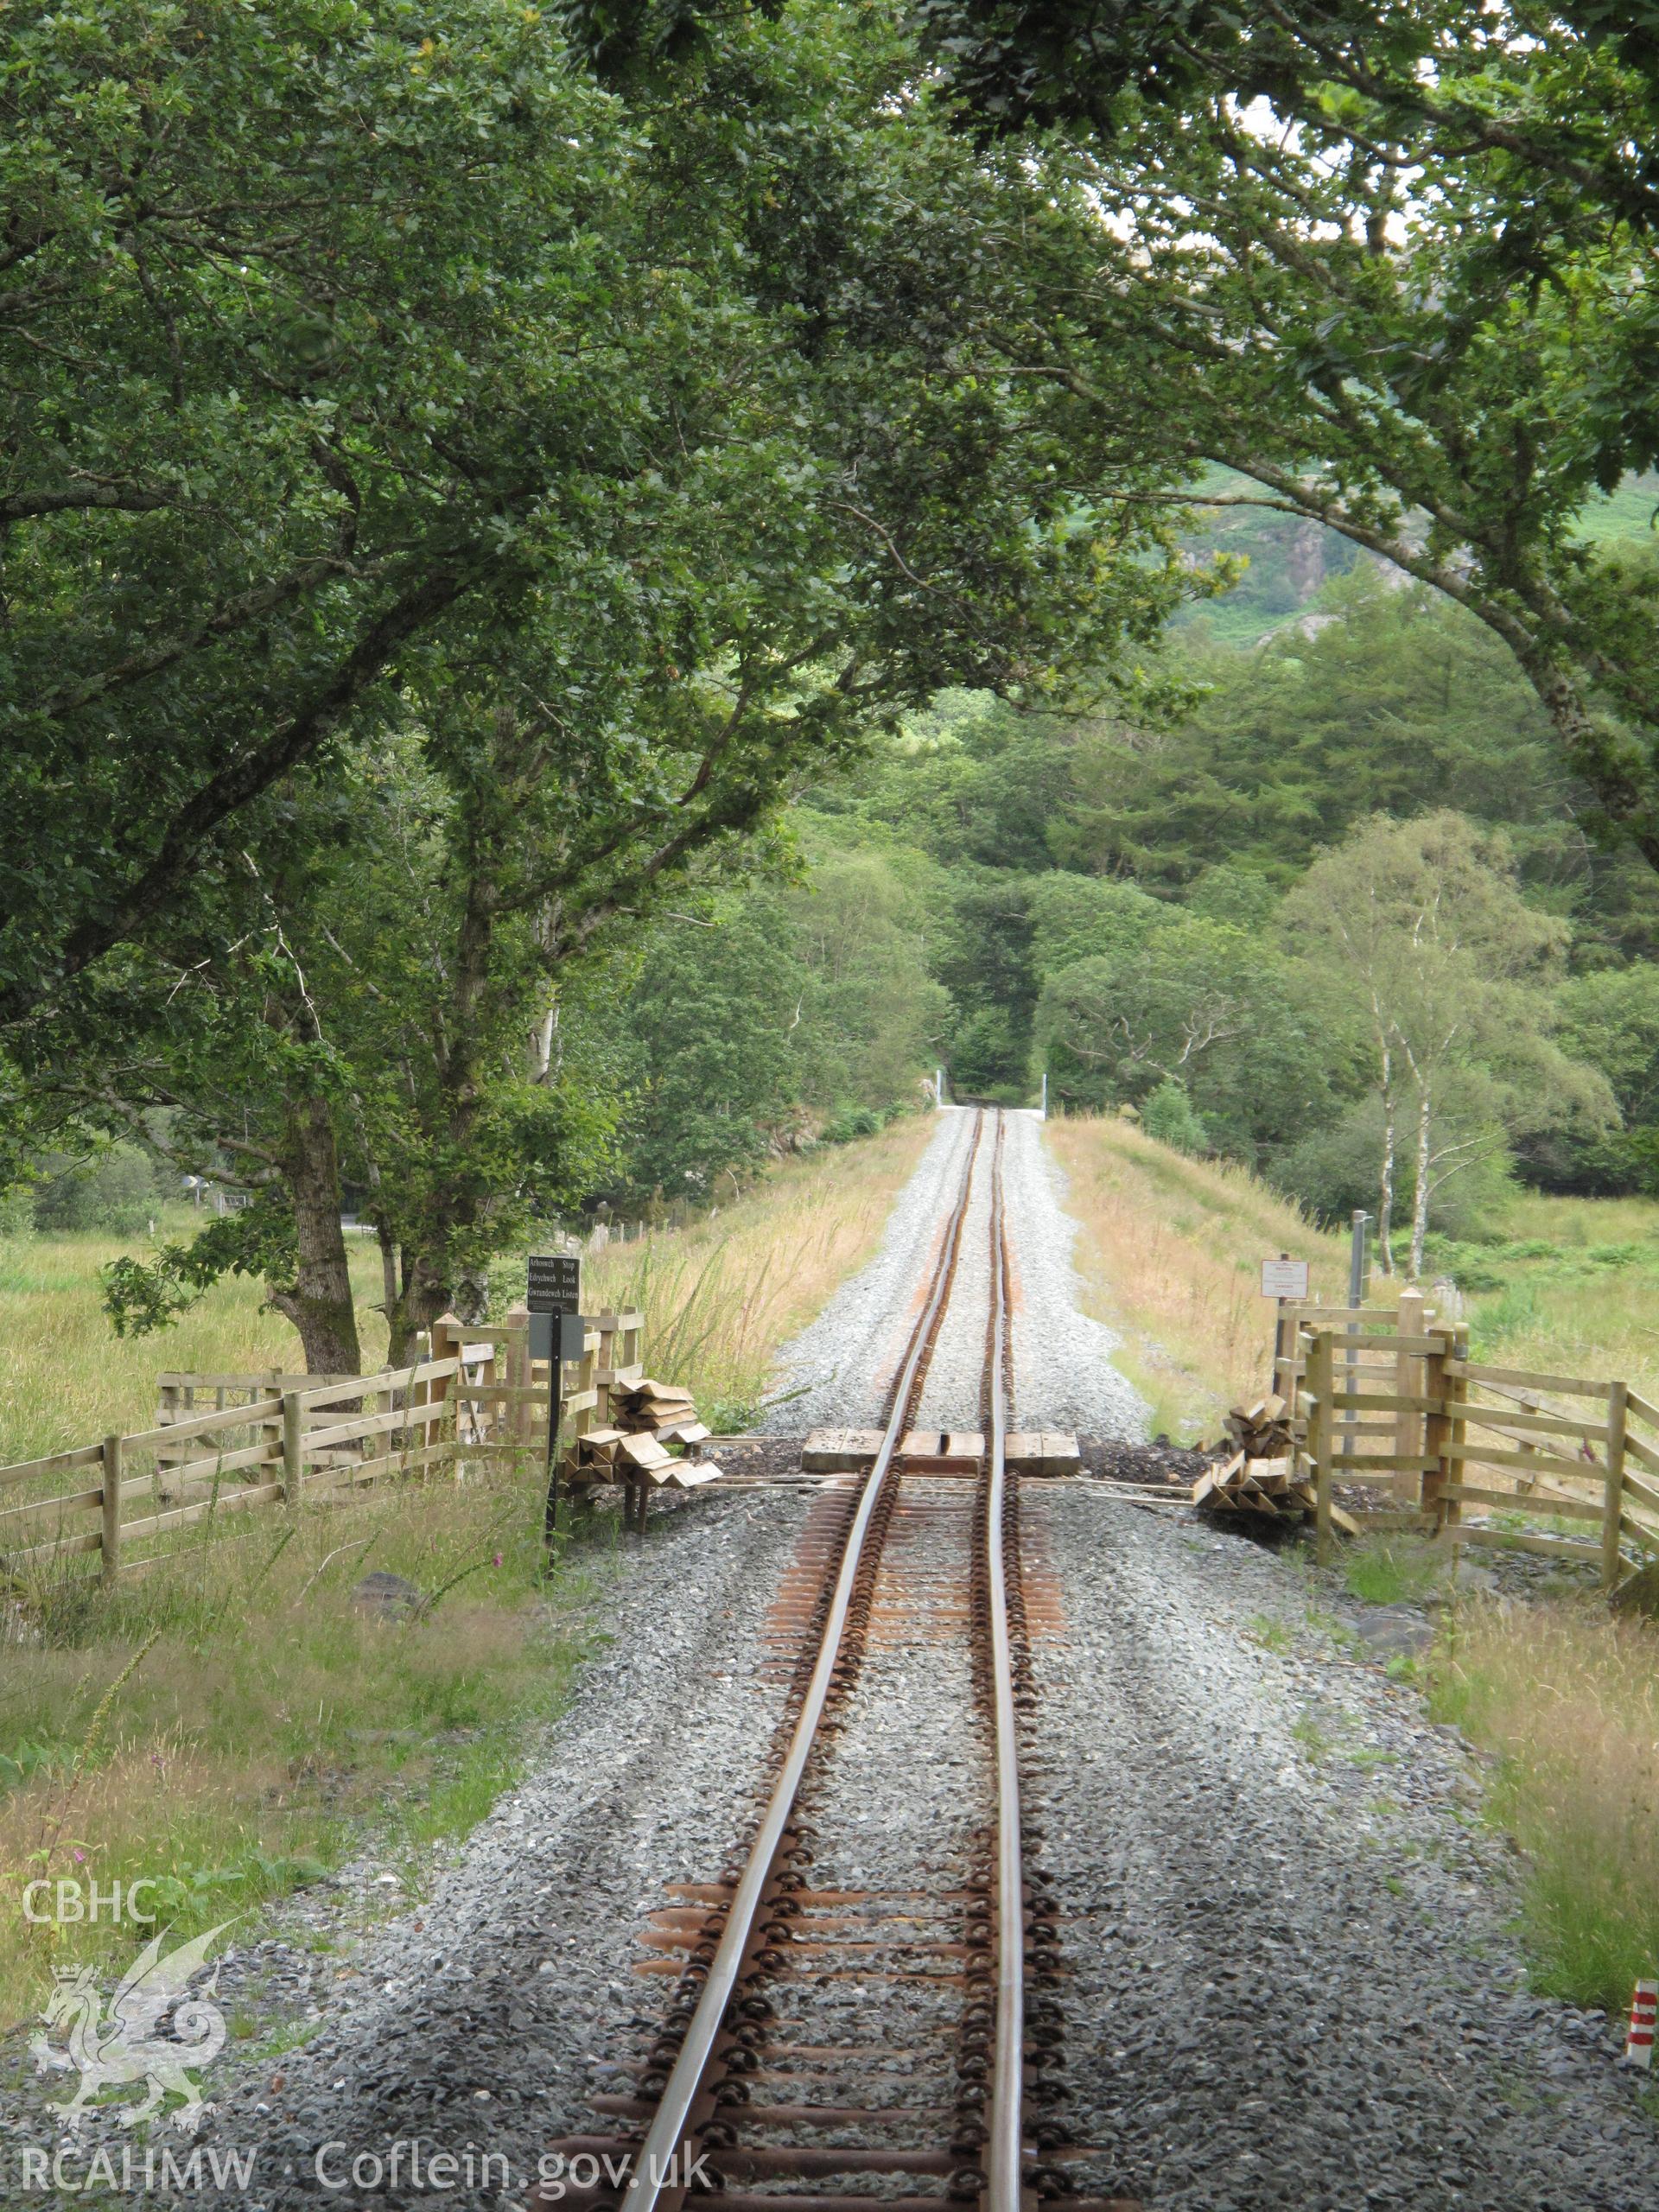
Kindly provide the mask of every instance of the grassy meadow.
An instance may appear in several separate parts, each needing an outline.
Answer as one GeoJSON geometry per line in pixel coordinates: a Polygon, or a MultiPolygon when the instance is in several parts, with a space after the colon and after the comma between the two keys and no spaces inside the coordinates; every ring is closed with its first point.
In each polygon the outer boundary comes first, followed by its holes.
{"type": "Polygon", "coordinates": [[[1493,1241],[1478,1244],[1430,1241],[1430,1271],[1449,1273],[1461,1287],[1475,1356],[1498,1363],[1601,1379],[1620,1377],[1651,1400],[1659,1395],[1659,1202],[1643,1198],[1598,1199],[1518,1193],[1493,1224],[1493,1241]]]}
{"type": "MultiPolygon", "coordinates": [[[[282,1316],[262,1310],[259,1285],[246,1278],[226,1278],[172,1328],[154,1336],[118,1338],[101,1309],[98,1271],[103,1264],[149,1242],[84,1235],[50,1236],[23,1234],[0,1237],[0,1466],[94,1441],[111,1431],[135,1432],[154,1422],[157,1402],[156,1378],[161,1371],[245,1372],[296,1369],[302,1363],[297,1334],[282,1316]]],[[[352,1238],[353,1271],[365,1360],[378,1363],[387,1339],[383,1315],[370,1303],[381,1296],[378,1249],[372,1237],[352,1238]]],[[[158,1226],[162,1238],[189,1235],[195,1217],[182,1208],[158,1226]]]]}
{"type": "MultiPolygon", "coordinates": [[[[23,1890],[34,1879],[156,1880],[162,1915],[182,1935],[253,1911],[342,1861],[372,1833],[401,1878],[385,1897],[419,1903],[433,1840],[468,1830],[512,1781],[593,1640],[599,1599],[621,1555],[613,1521],[602,1516],[548,1574],[541,1545],[542,1477],[499,1468],[420,1476],[421,1510],[387,1510],[391,1492],[349,1510],[308,1504],[292,1518],[275,1513],[115,1586],[67,1572],[0,1601],[0,2026],[30,2015],[54,1966],[89,1958],[114,1969],[149,1930],[87,1923],[34,1924],[23,1915],[23,1890]],[[397,1573],[423,1594],[419,1611],[402,1620],[367,1616],[352,1601],[354,1585],[375,1569],[397,1573]]],[[[748,1421],[764,1396],[772,1354],[874,1249],[891,1202],[932,1131],[914,1117],[873,1139],[787,1164],[717,1216],[600,1254],[588,1263],[588,1306],[644,1304],[652,1367],[693,1386],[718,1421],[748,1421]]],[[[296,1338],[246,1281],[224,1283],[166,1335],[119,1342],[99,1311],[98,1268],[122,1247],[105,1238],[23,1236],[0,1247],[0,1321],[5,1359],[0,1454],[10,1462],[150,1422],[158,1370],[236,1371],[296,1365],[296,1338]]],[[[365,1351],[379,1356],[378,1255],[367,1238],[354,1260],[365,1351]]],[[[522,1262],[503,1263],[495,1287],[504,1306],[522,1294],[522,1262]]]]}
{"type": "Polygon", "coordinates": [[[29,2014],[55,1965],[92,1958],[114,1967],[149,1930],[29,1922],[22,1904],[31,1880],[156,1880],[160,1916],[183,1934],[240,1916],[339,1864],[372,1823],[410,1898],[422,1895],[423,1845],[472,1827],[518,1768],[533,1724],[552,1713],[584,1647],[590,1601],[607,1569],[605,1553],[584,1547],[545,1583],[539,1537],[540,1482],[533,1474],[459,1484],[447,1473],[423,1480],[422,1511],[302,1510],[293,1520],[274,1516],[243,1541],[220,1540],[105,1592],[93,1581],[66,1579],[0,1616],[0,2025],[29,2014]],[[359,1577],[375,1569],[398,1573],[423,1593],[419,1612],[402,1620],[365,1615],[351,1600],[359,1577]]]}

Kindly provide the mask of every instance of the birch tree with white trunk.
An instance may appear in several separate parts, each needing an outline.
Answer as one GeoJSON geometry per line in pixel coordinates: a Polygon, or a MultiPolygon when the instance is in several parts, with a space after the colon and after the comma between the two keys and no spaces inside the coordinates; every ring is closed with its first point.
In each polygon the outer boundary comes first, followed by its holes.
{"type": "Polygon", "coordinates": [[[1377,1166],[1379,1246],[1385,1255],[1401,1179],[1401,1123],[1409,1123],[1410,1274],[1421,1276],[1434,1196],[1455,1176],[1520,1137],[1558,1126],[1611,1127],[1618,1111],[1606,1082],[1551,1041],[1552,989],[1563,976],[1570,932],[1564,920],[1531,907],[1522,894],[1507,838],[1446,810],[1405,822],[1374,816],[1316,861],[1286,903],[1284,922],[1293,945],[1320,963],[1363,1008],[1373,1044],[1376,1090],[1382,1106],[1382,1143],[1377,1166]]]}

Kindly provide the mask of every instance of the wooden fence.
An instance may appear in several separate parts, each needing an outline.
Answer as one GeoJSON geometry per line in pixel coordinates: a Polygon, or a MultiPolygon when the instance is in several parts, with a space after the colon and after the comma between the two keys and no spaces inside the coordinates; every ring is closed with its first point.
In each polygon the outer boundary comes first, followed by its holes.
{"type": "Polygon", "coordinates": [[[1320,1552],[1328,1557],[1334,1530],[1409,1529],[1456,1544],[1516,1548],[1593,1567],[1608,1590],[1659,1553],[1659,1410],[1619,1380],[1596,1380],[1513,1369],[1471,1361],[1466,1326],[1437,1324],[1417,1293],[1405,1293],[1398,1313],[1300,1306],[1281,1313],[1274,1354],[1275,1387],[1288,1402],[1297,1465],[1313,1473],[1320,1552]],[[1338,1505],[1336,1484],[1361,1484],[1388,1495],[1390,1504],[1364,1511],[1338,1505]]]}
{"type": "MultiPolygon", "coordinates": [[[[23,1493],[18,1503],[0,1507],[0,1571],[16,1573],[94,1554],[104,1579],[173,1554],[177,1535],[226,1516],[273,1508],[293,1510],[308,1498],[335,1505],[357,1499],[366,1487],[428,1468],[505,1455],[539,1459],[547,1449],[549,1365],[528,1357],[528,1315],[518,1306],[502,1323],[468,1328],[450,1314],[437,1321],[412,1365],[359,1376],[171,1373],[162,1376],[156,1426],[0,1469],[0,1493],[23,1493]]],[[[607,1416],[610,1389],[639,1380],[644,1316],[632,1311],[590,1318],[582,1360],[563,1365],[564,1436],[582,1433],[607,1416]]]]}

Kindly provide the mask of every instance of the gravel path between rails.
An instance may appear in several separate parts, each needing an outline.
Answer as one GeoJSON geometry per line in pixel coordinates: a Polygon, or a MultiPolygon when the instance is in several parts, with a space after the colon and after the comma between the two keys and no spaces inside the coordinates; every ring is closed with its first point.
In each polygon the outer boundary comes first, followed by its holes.
{"type": "MultiPolygon", "coordinates": [[[[1015,1425],[1135,1440],[1146,1435],[1148,1408],[1110,1361],[1119,1340],[1109,1328],[1081,1313],[1071,1251],[1077,1227],[1064,1211],[1060,1173],[1042,1144],[1042,1121],[1033,1112],[1006,1112],[1005,1185],[1013,1261],[1015,1425]]],[[[976,1119],[971,1109],[945,1109],[938,1116],[940,1128],[895,1206],[878,1253],[779,1357],[779,1389],[801,1393],[773,1408],[766,1424],[776,1432],[803,1431],[823,1426],[869,1426],[880,1419],[884,1395],[924,1298],[929,1268],[960,1185],[976,1119]]],[[[919,1416],[922,1426],[972,1429],[979,1420],[988,1283],[988,1213],[994,1116],[987,1114],[951,1304],[936,1344],[919,1416]]]]}
{"type": "MultiPolygon", "coordinates": [[[[961,1943],[967,1928],[963,1885],[985,1862],[974,1832],[988,1815],[994,1783],[988,1738],[974,1696],[969,1648],[957,1615],[973,1554],[973,1484],[942,1480],[902,1492],[874,1583],[870,1631],[855,1688],[810,1771],[798,1803],[811,1844],[810,1887],[838,1902],[806,1910],[795,1925],[804,1941],[859,1942],[857,1960],[832,1975],[810,1959],[761,1985],[776,2010],[762,2061],[778,2075],[762,2101],[903,2109],[915,2119],[881,2129],[885,2142],[934,2151],[957,2089],[956,2046],[963,2001],[954,1959],[938,1956],[933,1946],[961,1943]]],[[[767,2130],[764,2141],[824,2141],[821,2131],[767,2130]]]]}
{"type": "Polygon", "coordinates": [[[1371,2205],[1428,2212],[1651,2212],[1659,2205],[1659,2137],[1617,2059],[1623,2041],[1602,2018],[1532,1996],[1506,1927],[1515,1910],[1514,1862],[1496,1834],[1473,1821],[1479,1770],[1455,1732],[1427,1723],[1417,1694],[1337,1654],[1329,1637],[1310,1627],[1300,1559],[1070,1489],[1024,1485],[1021,1511],[1040,1518],[1067,1613],[1067,1636],[1035,1644],[1040,1695],[1033,1748],[1047,1770],[1030,1779],[1062,1908],[1074,2139],[1108,2149],[1077,2176],[1077,2186],[1138,2197],[1154,2212],[1358,2212],[1371,2205]],[[1262,1648],[1263,1618],[1294,1631],[1290,1654],[1262,1648]]]}

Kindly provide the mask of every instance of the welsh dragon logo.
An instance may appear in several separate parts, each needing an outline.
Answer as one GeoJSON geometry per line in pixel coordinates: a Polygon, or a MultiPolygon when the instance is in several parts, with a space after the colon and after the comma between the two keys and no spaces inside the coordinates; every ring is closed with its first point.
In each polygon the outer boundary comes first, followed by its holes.
{"type": "Polygon", "coordinates": [[[109,2085],[143,2082],[144,2100],[119,2112],[119,2124],[128,2126],[151,2117],[171,2094],[184,2101],[169,2116],[175,2127],[193,2131],[207,2107],[191,2071],[207,2068],[224,2047],[226,2033],[223,2015],[214,2003],[218,1969],[199,1993],[189,1993],[190,1980],[202,1969],[213,1941],[231,1924],[228,1921],[161,1955],[164,1931],[156,1935],[128,1969],[105,2012],[94,1971],[87,1966],[60,1969],[42,2017],[48,2030],[67,2027],[67,2051],[59,2051],[38,2030],[30,2040],[37,2070],[78,2069],[81,2078],[73,2095],[54,2107],[75,2126],[95,2098],[109,2085]]]}

